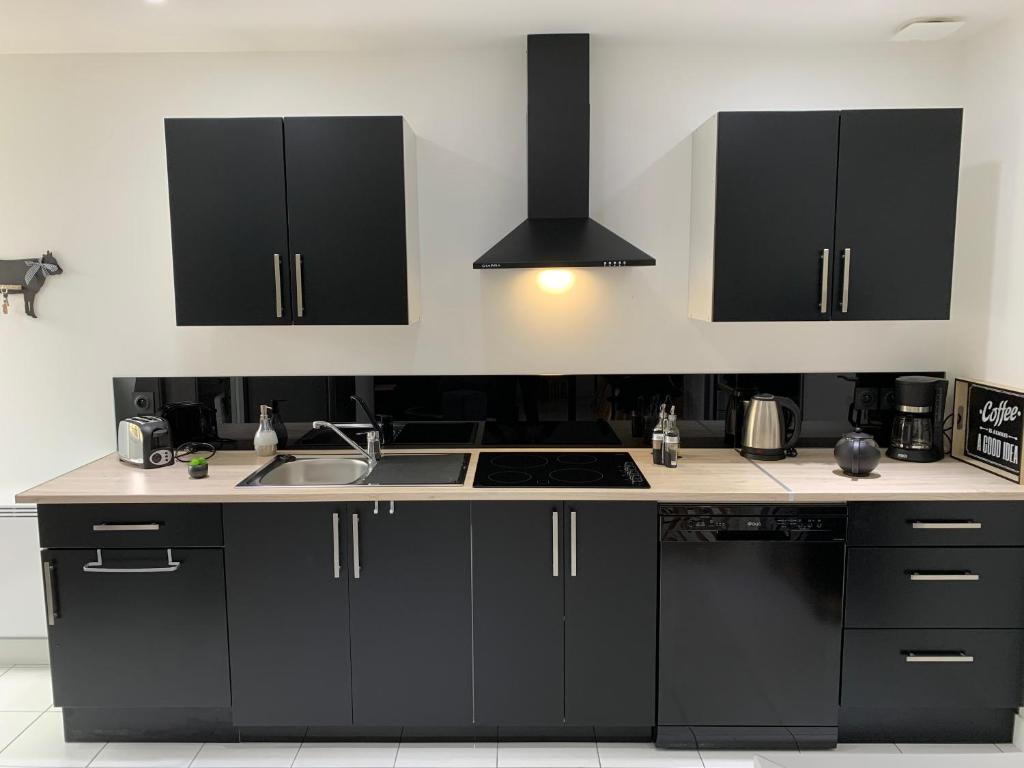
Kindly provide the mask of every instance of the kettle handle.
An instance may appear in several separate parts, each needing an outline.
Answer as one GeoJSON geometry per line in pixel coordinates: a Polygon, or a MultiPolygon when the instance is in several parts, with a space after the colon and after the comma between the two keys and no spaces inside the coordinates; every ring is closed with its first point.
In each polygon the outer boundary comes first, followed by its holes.
{"type": "Polygon", "coordinates": [[[784,434],[786,430],[784,411],[789,411],[792,415],[792,433],[788,438],[782,448],[788,452],[794,448],[800,436],[801,428],[801,414],[799,409],[795,402],[790,399],[783,397],[777,397],[775,398],[781,409],[780,414],[783,419],[783,430],[784,434]]]}

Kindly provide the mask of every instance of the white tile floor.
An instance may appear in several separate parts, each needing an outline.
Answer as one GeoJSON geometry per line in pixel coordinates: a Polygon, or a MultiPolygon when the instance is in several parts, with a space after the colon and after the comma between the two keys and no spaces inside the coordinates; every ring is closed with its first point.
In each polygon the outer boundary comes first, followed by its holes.
{"type": "Polygon", "coordinates": [[[0,768],[1024,768],[1024,755],[1012,745],[975,744],[965,745],[875,744],[843,745],[831,752],[772,752],[676,751],[658,750],[649,744],[589,743],[401,743],[250,743],[244,744],[64,743],[61,713],[52,706],[49,668],[37,666],[0,667],[0,768]]]}

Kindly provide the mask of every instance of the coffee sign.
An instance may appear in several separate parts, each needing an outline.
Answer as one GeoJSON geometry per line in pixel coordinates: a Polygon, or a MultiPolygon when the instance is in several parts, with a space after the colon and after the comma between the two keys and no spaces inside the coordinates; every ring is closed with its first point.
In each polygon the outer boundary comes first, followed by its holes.
{"type": "Polygon", "coordinates": [[[1024,438],[1024,393],[979,382],[956,380],[954,387],[954,409],[953,456],[1022,484],[1021,458],[1022,442],[1024,438]]]}

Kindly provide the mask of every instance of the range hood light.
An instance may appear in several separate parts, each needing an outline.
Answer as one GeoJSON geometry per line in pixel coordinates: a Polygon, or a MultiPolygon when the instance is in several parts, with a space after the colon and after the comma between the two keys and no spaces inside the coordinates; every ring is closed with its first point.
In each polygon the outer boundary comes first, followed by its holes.
{"type": "Polygon", "coordinates": [[[571,290],[575,283],[575,275],[571,270],[565,269],[546,269],[538,271],[537,280],[538,286],[543,292],[554,295],[563,294],[571,290]]]}

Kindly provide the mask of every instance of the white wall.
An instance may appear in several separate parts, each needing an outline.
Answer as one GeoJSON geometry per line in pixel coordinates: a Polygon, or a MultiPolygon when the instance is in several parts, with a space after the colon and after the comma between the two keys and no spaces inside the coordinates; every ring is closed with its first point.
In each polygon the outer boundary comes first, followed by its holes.
{"type": "Polygon", "coordinates": [[[959,105],[961,52],[957,45],[643,47],[592,42],[592,213],[659,259],[657,268],[581,271],[573,293],[557,298],[539,294],[528,271],[478,272],[471,262],[523,218],[526,205],[525,40],[498,48],[403,53],[0,56],[0,258],[30,256],[52,248],[66,269],[39,294],[39,320],[24,318],[18,298],[12,315],[0,318],[0,499],[113,449],[111,377],[121,375],[441,373],[787,370],[800,371],[947,368],[949,323],[825,323],[713,326],[686,319],[690,132],[717,109],[816,108],[959,105]],[[418,134],[423,321],[409,328],[176,328],[174,321],[162,118],[166,116],[404,113],[418,134]]]}
{"type": "Polygon", "coordinates": [[[1024,18],[970,40],[965,47],[964,89],[966,110],[962,158],[960,204],[953,316],[957,336],[956,373],[969,378],[977,378],[1024,389],[1024,345],[1020,342],[1024,327],[1024,18]]]}

